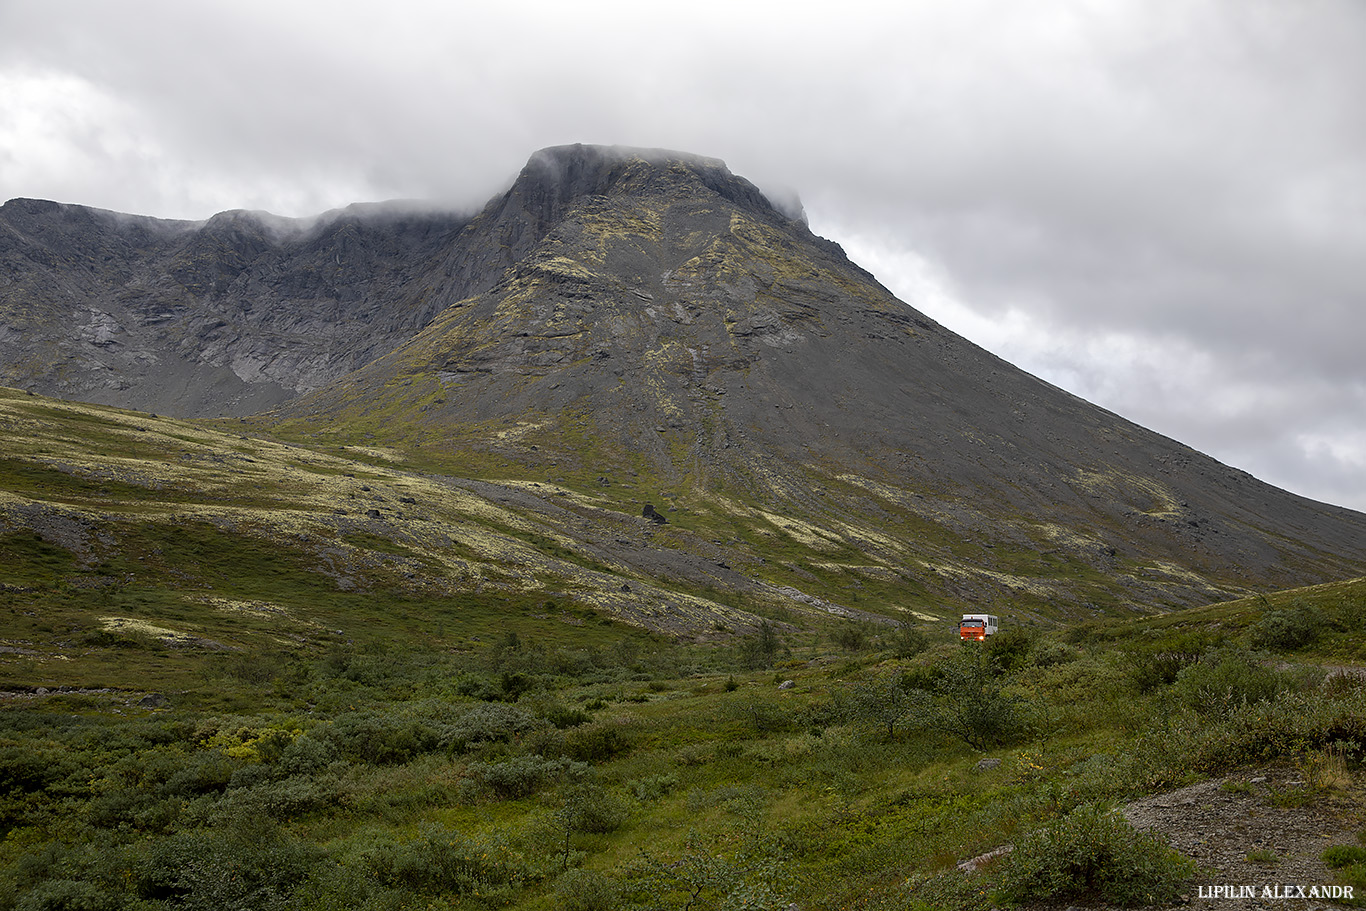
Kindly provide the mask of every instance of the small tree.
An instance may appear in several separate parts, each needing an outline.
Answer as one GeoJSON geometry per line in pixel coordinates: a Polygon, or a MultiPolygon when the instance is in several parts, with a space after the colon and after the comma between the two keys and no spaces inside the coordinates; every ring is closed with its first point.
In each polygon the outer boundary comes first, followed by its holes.
{"type": "Polygon", "coordinates": [[[614,831],[623,823],[626,813],[621,803],[596,782],[582,781],[571,785],[566,790],[563,802],[555,814],[556,821],[564,833],[563,852],[563,867],[568,868],[571,851],[571,840],[574,835],[580,833],[602,834],[614,831]]]}
{"type": "Polygon", "coordinates": [[[896,673],[883,676],[855,687],[852,696],[852,713],[857,721],[873,726],[884,731],[888,739],[894,739],[897,725],[904,721],[913,703],[912,695],[903,684],[901,673],[896,673]]]}
{"type": "Polygon", "coordinates": [[[995,662],[979,644],[968,642],[954,656],[940,664],[940,672],[925,720],[926,725],[961,738],[975,749],[985,749],[1002,744],[1019,735],[1024,726],[1022,716],[1023,700],[1004,692],[995,662]]]}
{"type": "Polygon", "coordinates": [[[774,625],[768,620],[761,621],[754,634],[744,638],[741,645],[741,658],[748,667],[757,668],[771,666],[782,646],[782,642],[774,625]]]}
{"type": "Polygon", "coordinates": [[[889,646],[895,656],[901,658],[910,658],[922,653],[929,645],[929,638],[919,624],[908,621],[900,621],[890,636],[889,646]]]}

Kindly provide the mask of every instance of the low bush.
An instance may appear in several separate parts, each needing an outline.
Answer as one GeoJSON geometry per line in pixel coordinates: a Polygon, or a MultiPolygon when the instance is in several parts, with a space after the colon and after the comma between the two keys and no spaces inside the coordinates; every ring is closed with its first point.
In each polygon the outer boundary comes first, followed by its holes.
{"type": "Polygon", "coordinates": [[[630,783],[629,788],[631,792],[636,799],[643,802],[658,800],[671,793],[679,786],[679,779],[673,774],[660,774],[639,779],[630,783]]]}
{"type": "Polygon", "coordinates": [[[928,648],[930,643],[929,637],[918,623],[904,621],[896,625],[893,631],[884,637],[887,646],[897,658],[910,658],[920,654],[928,648]]]}
{"type": "Polygon", "coordinates": [[[490,764],[476,762],[471,764],[466,771],[471,788],[461,788],[467,796],[490,795],[498,799],[514,799],[529,796],[548,782],[557,781],[567,776],[580,776],[587,771],[588,765],[565,758],[547,759],[537,755],[521,756],[490,764]]]}
{"type": "Polygon", "coordinates": [[[842,704],[838,713],[853,723],[868,726],[884,735],[888,739],[894,738],[898,727],[905,720],[914,700],[910,690],[903,686],[899,674],[891,674],[856,684],[845,699],[836,700],[842,704]]]}
{"type": "Polygon", "coordinates": [[[870,646],[873,636],[873,629],[870,624],[862,622],[850,622],[841,624],[831,633],[831,641],[840,648],[849,651],[861,651],[866,649],[870,646]]]}
{"type": "Polygon", "coordinates": [[[1037,640],[1037,633],[1030,628],[1015,626],[998,632],[985,640],[982,647],[1000,669],[1007,672],[1016,672],[1029,665],[1032,652],[1037,640]]]}
{"type": "Polygon", "coordinates": [[[1322,858],[1325,864],[1334,871],[1338,884],[1353,888],[1353,897],[1344,903],[1357,907],[1366,906],[1366,849],[1352,845],[1335,845],[1324,851],[1322,858]]]}
{"type": "Polygon", "coordinates": [[[1029,663],[1035,666],[1043,668],[1053,667],[1073,662],[1081,656],[1075,647],[1053,639],[1039,638],[1033,644],[1029,658],[1029,663]]]}
{"type": "Polygon", "coordinates": [[[739,660],[745,666],[753,669],[770,667],[784,646],[775,626],[767,620],[762,620],[753,634],[744,637],[739,646],[739,660]]]}
{"type": "Polygon", "coordinates": [[[620,888],[615,882],[594,871],[572,869],[567,871],[557,879],[554,889],[557,907],[566,911],[613,911],[620,906],[620,888]]]}
{"type": "Polygon", "coordinates": [[[1154,835],[1137,831],[1121,817],[1093,805],[1084,805],[1042,829],[1025,836],[1002,864],[999,891],[1002,899],[1015,903],[1085,899],[1105,901],[1127,907],[1176,901],[1187,892],[1186,885],[1196,872],[1194,862],[1181,856],[1154,835]]]}
{"type": "Polygon", "coordinates": [[[339,794],[339,788],[335,779],[328,776],[295,776],[282,780],[264,782],[230,791],[224,796],[215,809],[215,815],[239,814],[243,816],[283,821],[335,805],[339,794]]]}
{"type": "Polygon", "coordinates": [[[152,843],[132,872],[132,882],[140,898],[159,900],[188,911],[266,911],[287,906],[295,889],[307,876],[309,869],[322,857],[318,849],[260,828],[220,832],[184,832],[152,843]]]}
{"type": "Polygon", "coordinates": [[[1290,688],[1293,682],[1288,676],[1261,665],[1251,653],[1235,649],[1219,649],[1208,654],[1201,660],[1184,668],[1178,673],[1175,685],[1178,695],[1188,706],[1205,715],[1223,715],[1242,705],[1269,701],[1290,688]]]}
{"type": "Polygon", "coordinates": [[[617,830],[627,819],[627,810],[621,801],[595,781],[583,780],[569,786],[565,792],[563,804],[557,814],[557,819],[568,833],[606,834],[617,830]]]}
{"type": "Polygon", "coordinates": [[[1254,647],[1286,651],[1300,649],[1312,644],[1318,637],[1322,623],[1320,616],[1316,611],[1301,606],[1287,609],[1273,610],[1266,613],[1252,629],[1251,637],[1254,647]]]}
{"type": "Polygon", "coordinates": [[[458,714],[441,726],[442,745],[453,752],[462,753],[483,745],[508,742],[519,736],[532,732],[547,725],[545,721],[514,705],[495,703],[481,703],[460,707],[458,714]]]}
{"type": "Polygon", "coordinates": [[[565,732],[563,750],[565,755],[580,762],[604,762],[627,752],[632,748],[634,738],[626,725],[616,722],[597,722],[573,728],[565,732]]]}
{"type": "Polygon", "coordinates": [[[1355,864],[1366,864],[1366,848],[1358,845],[1335,845],[1326,849],[1322,855],[1323,862],[1330,868],[1337,869],[1355,864]]]}
{"type": "Polygon", "coordinates": [[[318,774],[340,759],[340,753],[330,740],[306,734],[293,740],[283,751],[277,764],[278,773],[285,776],[318,774]]]}
{"type": "Polygon", "coordinates": [[[1121,662],[1135,688],[1142,694],[1174,683],[1182,670],[1196,663],[1211,646],[1211,637],[1204,633],[1194,633],[1165,638],[1159,641],[1142,641],[1129,646],[1121,652],[1121,662]]]}
{"type": "Polygon", "coordinates": [[[542,716],[558,729],[565,729],[581,725],[592,721],[592,716],[586,711],[579,708],[572,708],[557,703],[546,707],[542,712],[542,716]]]}
{"type": "Polygon", "coordinates": [[[15,911],[115,911],[124,905],[120,898],[88,882],[64,879],[44,881],[25,893],[13,906],[15,911]]]}
{"type": "Polygon", "coordinates": [[[366,874],[385,887],[429,894],[479,895],[485,902],[504,904],[515,888],[540,880],[545,874],[544,868],[501,838],[481,839],[467,837],[448,829],[425,825],[416,838],[402,841],[386,838],[379,839],[359,849],[356,860],[366,874]]]}
{"type": "Polygon", "coordinates": [[[380,712],[356,712],[339,716],[327,731],[327,738],[343,756],[353,761],[384,765],[405,763],[419,755],[438,749],[441,735],[432,726],[413,719],[407,719],[380,712]]]}
{"type": "Polygon", "coordinates": [[[221,792],[227,788],[234,772],[244,763],[232,759],[218,749],[207,749],[199,752],[190,757],[181,768],[174,772],[164,784],[163,791],[170,796],[191,797],[203,794],[221,792]]]}
{"type": "Polygon", "coordinates": [[[921,726],[956,736],[975,749],[986,749],[1007,743],[1021,736],[1026,729],[1025,704],[1021,699],[1005,692],[994,661],[984,649],[968,644],[938,665],[939,674],[931,698],[918,697],[911,711],[921,726]]]}

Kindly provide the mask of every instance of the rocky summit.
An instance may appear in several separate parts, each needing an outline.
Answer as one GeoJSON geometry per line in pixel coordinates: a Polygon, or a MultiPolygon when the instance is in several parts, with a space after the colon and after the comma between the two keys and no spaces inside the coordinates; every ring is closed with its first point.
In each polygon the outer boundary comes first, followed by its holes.
{"type": "MultiPolygon", "coordinates": [[[[240,429],[319,447],[381,447],[429,476],[459,475],[467,489],[517,505],[546,544],[621,575],[607,609],[640,618],[639,579],[664,587],[705,584],[710,592],[782,592],[791,603],[895,617],[908,610],[935,617],[984,602],[1023,616],[1074,616],[1180,607],[1242,593],[1361,575],[1366,569],[1366,516],[1296,497],[1068,394],[978,348],[897,299],[832,243],[716,160],[657,150],[567,146],[537,152],[509,188],[476,214],[452,214],[410,206],[354,207],[303,222],[238,211],[195,223],[159,221],[23,199],[0,208],[0,382],[46,394],[192,417],[247,416],[240,429]]],[[[391,534],[378,510],[369,532],[391,534]]]]}

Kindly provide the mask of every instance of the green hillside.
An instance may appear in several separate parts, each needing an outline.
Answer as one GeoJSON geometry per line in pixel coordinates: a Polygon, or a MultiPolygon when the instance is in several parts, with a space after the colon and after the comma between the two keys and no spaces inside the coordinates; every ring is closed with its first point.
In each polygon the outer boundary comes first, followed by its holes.
{"type": "MultiPolygon", "coordinates": [[[[901,612],[902,625],[850,620],[773,592],[786,579],[847,604],[847,576],[818,574],[815,532],[787,530],[749,506],[729,513],[753,566],[722,578],[715,526],[681,510],[660,527],[638,516],[639,491],[627,486],[458,479],[379,448],[308,447],[242,435],[235,424],[184,422],[3,391],[0,406],[6,445],[0,482],[0,908],[529,908],[983,908],[1037,900],[1173,903],[1219,875],[1200,858],[1181,858],[1100,812],[1130,798],[1221,775],[1230,791],[1259,789],[1268,806],[1303,806],[1361,832],[1360,764],[1365,735],[1366,579],[1329,584],[1134,619],[1075,624],[1011,622],[983,648],[955,643],[950,626],[901,612]],[[689,625],[652,624],[649,598],[692,607],[689,625]],[[955,864],[1008,843],[1018,850],[965,875],[955,864]],[[1070,877],[1040,877],[1061,862],[1048,851],[1091,858],[1070,877]]],[[[860,602],[892,617],[895,587],[869,575],[860,602]]],[[[1361,869],[1344,862],[1335,883],[1362,883],[1361,869]]]]}

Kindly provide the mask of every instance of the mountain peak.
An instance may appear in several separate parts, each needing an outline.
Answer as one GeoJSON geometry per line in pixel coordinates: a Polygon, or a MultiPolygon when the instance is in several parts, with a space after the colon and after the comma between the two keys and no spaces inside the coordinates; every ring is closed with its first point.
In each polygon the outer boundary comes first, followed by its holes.
{"type": "Polygon", "coordinates": [[[772,203],[753,183],[732,173],[723,160],[677,151],[637,147],[573,144],[545,148],[532,155],[509,191],[509,196],[520,199],[526,209],[539,215],[548,223],[557,219],[575,201],[583,197],[629,194],[648,189],[684,189],[710,191],[731,203],[756,213],[788,219],[792,216],[772,203]]]}

